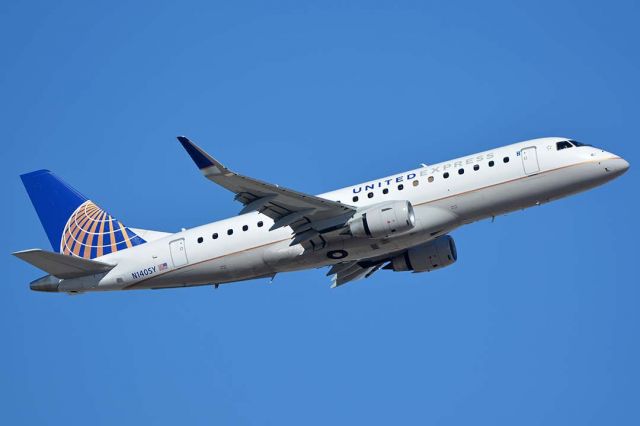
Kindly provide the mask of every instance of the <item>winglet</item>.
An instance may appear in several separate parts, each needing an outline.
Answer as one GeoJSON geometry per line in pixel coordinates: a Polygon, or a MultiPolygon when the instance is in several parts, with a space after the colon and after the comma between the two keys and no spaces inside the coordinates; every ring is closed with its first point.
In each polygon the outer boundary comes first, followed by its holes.
{"type": "Polygon", "coordinates": [[[225,168],[221,163],[216,160],[190,140],[186,137],[182,136],[177,137],[178,140],[190,156],[200,170],[206,169],[210,167],[214,167],[219,170],[214,170],[214,173],[221,173],[225,168]]]}

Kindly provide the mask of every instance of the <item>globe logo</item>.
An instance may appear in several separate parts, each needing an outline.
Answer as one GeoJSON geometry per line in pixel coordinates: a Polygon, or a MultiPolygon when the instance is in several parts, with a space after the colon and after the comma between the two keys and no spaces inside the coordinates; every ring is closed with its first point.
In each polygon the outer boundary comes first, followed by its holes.
{"type": "Polygon", "coordinates": [[[91,259],[131,247],[144,242],[141,238],[94,203],[88,200],[79,206],[70,217],[64,228],[61,240],[60,252],[64,254],[91,259]]]}

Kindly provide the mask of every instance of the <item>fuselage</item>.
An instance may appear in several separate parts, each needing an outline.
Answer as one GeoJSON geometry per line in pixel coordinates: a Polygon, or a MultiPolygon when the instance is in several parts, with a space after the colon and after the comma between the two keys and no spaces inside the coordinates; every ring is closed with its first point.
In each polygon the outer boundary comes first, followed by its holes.
{"type": "MultiPolygon", "coordinates": [[[[318,196],[360,208],[392,200],[408,200],[414,208],[416,223],[412,231],[388,238],[373,239],[335,233],[326,246],[313,250],[304,249],[300,244],[291,246],[292,230],[287,227],[269,230],[274,220],[256,211],[170,234],[159,234],[144,244],[106,255],[95,260],[118,265],[108,273],[59,281],[58,291],[74,292],[129,289],[162,288],[210,284],[220,284],[262,277],[269,277],[281,272],[320,267],[341,262],[385,256],[425,242],[450,232],[461,225],[541,204],[598,186],[618,176],[628,169],[628,164],[624,159],[603,150],[569,141],[565,138],[542,138],[522,142],[415,169],[325,193],[318,196]]],[[[57,280],[51,276],[42,280],[57,280]]]]}

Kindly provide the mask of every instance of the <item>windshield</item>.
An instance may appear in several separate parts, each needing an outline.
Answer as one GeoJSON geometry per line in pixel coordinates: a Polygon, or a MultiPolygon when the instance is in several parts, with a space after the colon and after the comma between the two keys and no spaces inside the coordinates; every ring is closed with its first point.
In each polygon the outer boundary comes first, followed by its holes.
{"type": "Polygon", "coordinates": [[[558,151],[561,150],[574,147],[573,146],[573,145],[567,141],[556,142],[557,149],[558,151]]]}
{"type": "Polygon", "coordinates": [[[573,140],[569,140],[573,145],[577,147],[586,146],[591,146],[591,145],[583,143],[573,140]]]}

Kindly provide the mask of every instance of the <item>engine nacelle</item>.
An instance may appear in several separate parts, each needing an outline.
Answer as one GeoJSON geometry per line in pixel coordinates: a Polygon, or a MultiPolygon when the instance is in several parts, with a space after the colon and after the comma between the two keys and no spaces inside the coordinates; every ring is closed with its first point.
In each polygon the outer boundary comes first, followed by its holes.
{"type": "Polygon", "coordinates": [[[416,222],[413,207],[409,201],[391,201],[389,202],[377,204],[364,209],[356,214],[349,222],[349,228],[352,234],[357,237],[376,238],[381,238],[403,233],[414,228],[416,222]]]}
{"type": "Polygon", "coordinates": [[[406,252],[401,255],[394,257],[391,262],[385,269],[391,269],[394,271],[406,271],[423,272],[430,271],[448,266],[456,262],[457,258],[457,253],[455,243],[452,237],[445,235],[423,244],[409,248],[406,252]]]}

